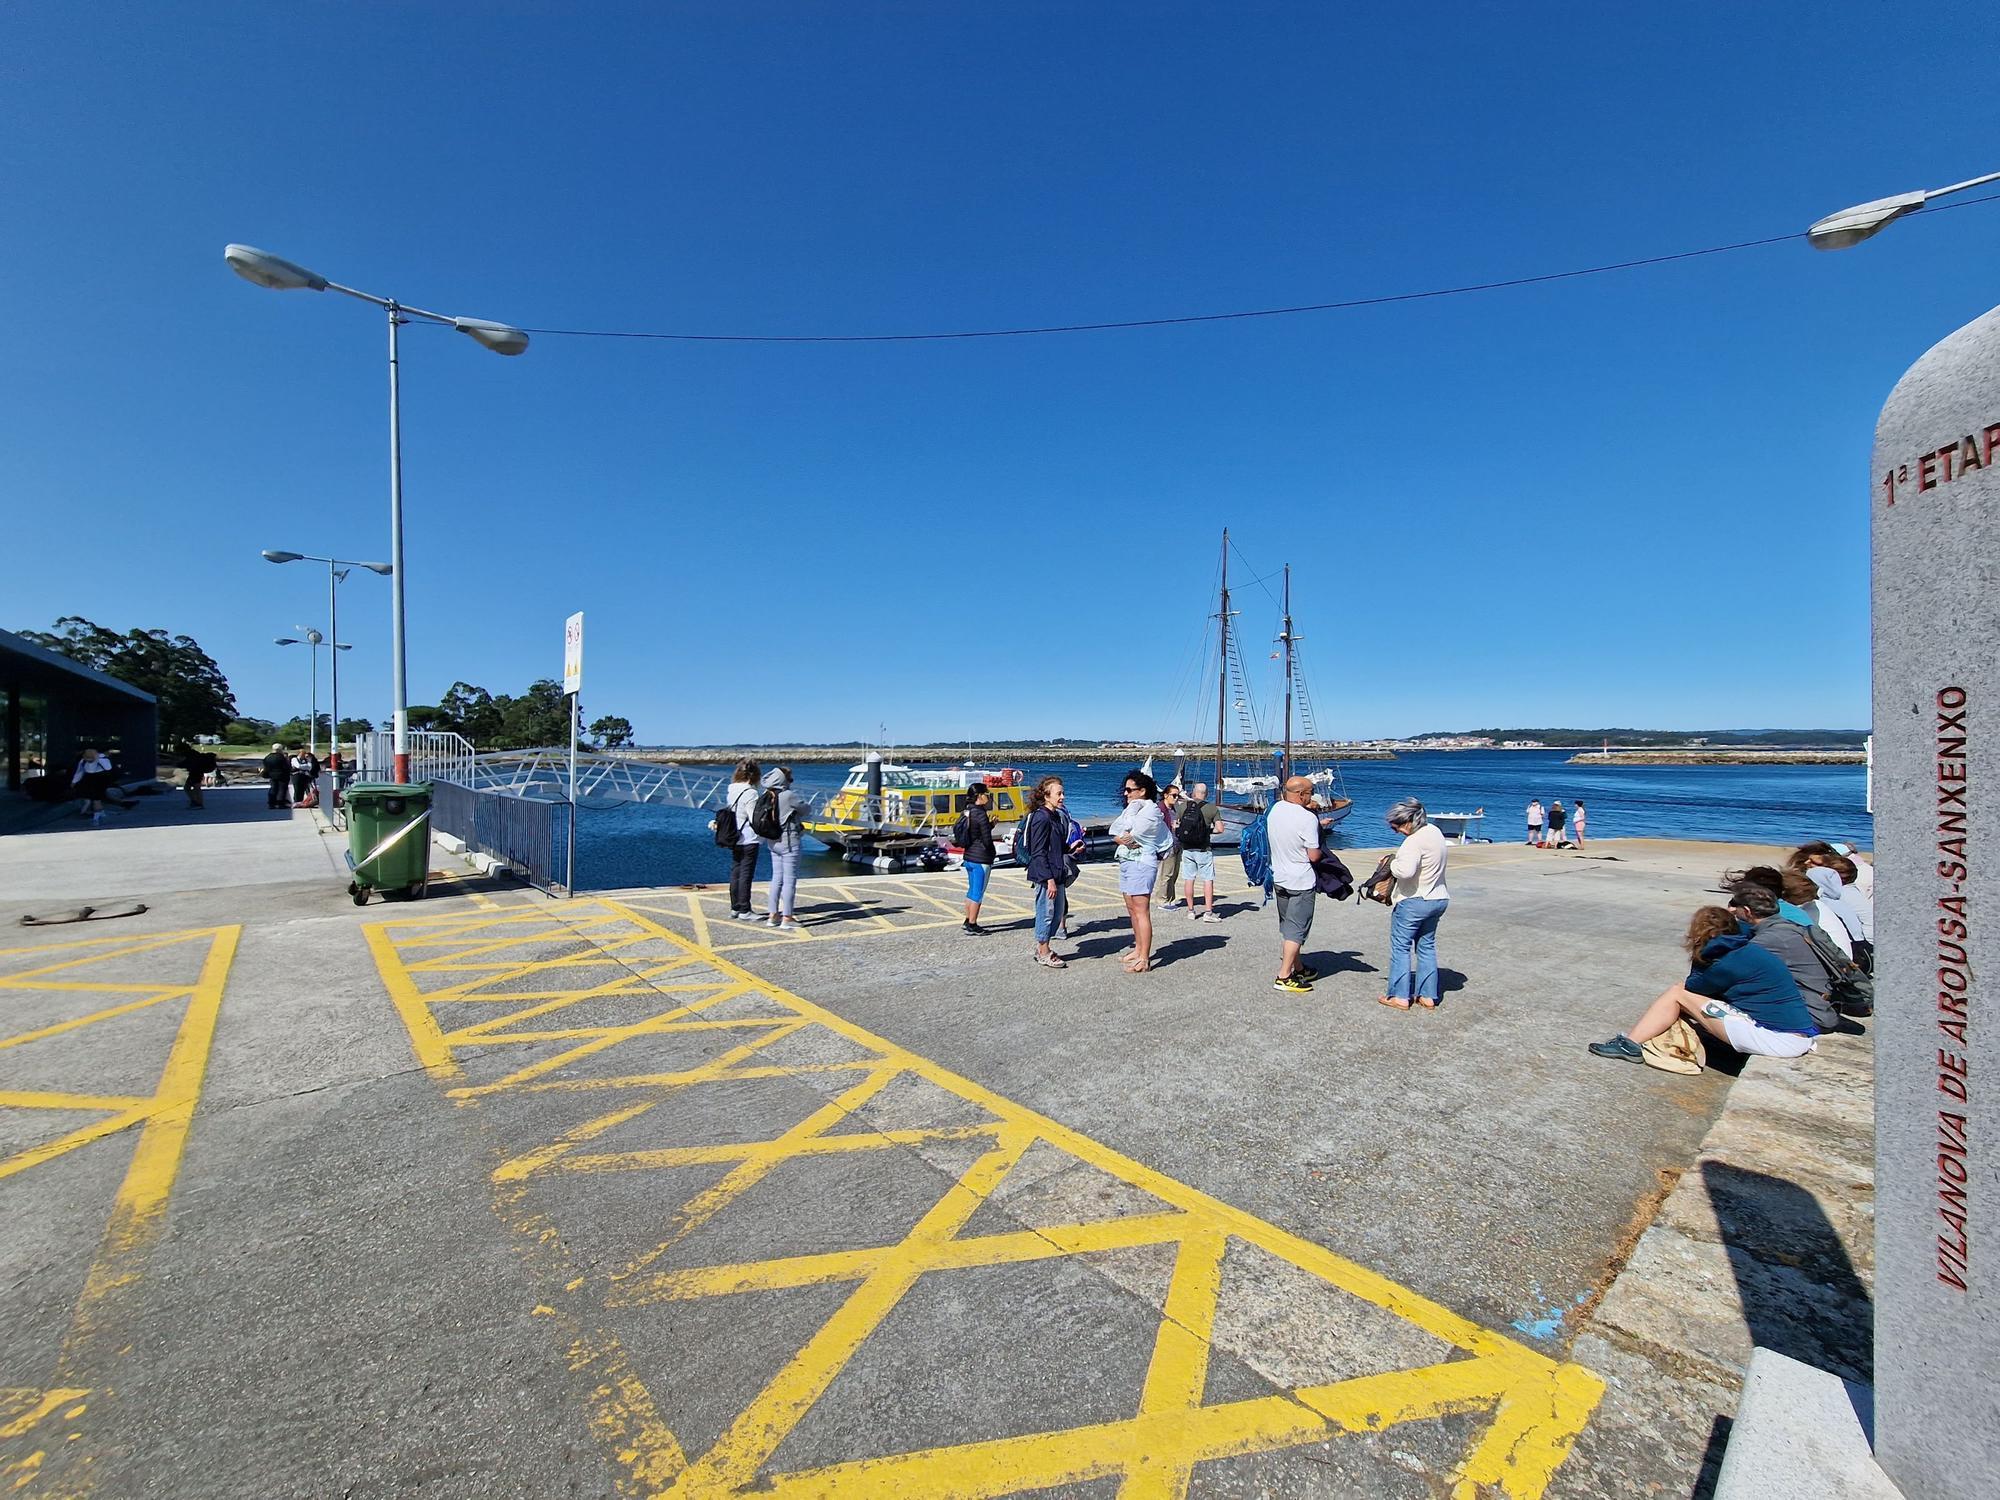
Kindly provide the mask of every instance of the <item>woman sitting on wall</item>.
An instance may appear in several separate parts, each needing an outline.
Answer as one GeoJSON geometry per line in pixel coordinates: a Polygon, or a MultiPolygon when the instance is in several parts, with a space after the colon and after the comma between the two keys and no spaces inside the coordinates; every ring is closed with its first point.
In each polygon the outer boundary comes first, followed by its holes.
{"type": "Polygon", "coordinates": [[[1723,907],[1703,906],[1694,913],[1684,941],[1693,966],[1685,981],[1662,992],[1627,1031],[1607,1041],[1588,1044],[1595,1056],[1643,1062],[1642,1044],[1667,1032],[1682,1015],[1710,1035],[1743,1053],[1791,1058],[1813,1050],[1818,1033],[1794,980],[1780,957],[1753,943],[1754,930],[1723,907]]]}

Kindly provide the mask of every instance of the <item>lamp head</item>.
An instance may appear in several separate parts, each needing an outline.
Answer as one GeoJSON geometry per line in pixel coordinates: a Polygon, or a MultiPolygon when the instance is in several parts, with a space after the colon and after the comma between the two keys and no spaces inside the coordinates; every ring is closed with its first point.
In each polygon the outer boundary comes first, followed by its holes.
{"type": "Polygon", "coordinates": [[[324,640],[324,635],[315,628],[303,627],[294,627],[301,630],[303,639],[309,644],[315,646],[321,644],[324,640]]]}
{"type": "Polygon", "coordinates": [[[1825,217],[1811,225],[1806,232],[1809,243],[1816,249],[1827,250],[1845,248],[1868,239],[1889,223],[1922,207],[1929,196],[1922,189],[1854,206],[1825,217]]]}
{"type": "Polygon", "coordinates": [[[225,259],[238,275],[258,286],[275,290],[324,290],[328,284],[325,278],[297,264],[247,245],[231,244],[225,247],[225,259]]]}
{"type": "Polygon", "coordinates": [[[494,352],[504,355],[512,356],[524,353],[529,344],[529,336],[521,330],[504,324],[482,319],[453,318],[452,323],[455,328],[494,352]]]}
{"type": "Polygon", "coordinates": [[[274,638],[274,643],[283,646],[302,643],[294,638],[274,638]]]}
{"type": "Polygon", "coordinates": [[[288,551],[265,549],[261,554],[266,561],[276,564],[288,563],[293,561],[302,560],[303,555],[288,551]]]}
{"type": "Polygon", "coordinates": [[[392,564],[377,562],[361,562],[354,565],[364,568],[381,576],[392,576],[394,571],[392,564]]]}

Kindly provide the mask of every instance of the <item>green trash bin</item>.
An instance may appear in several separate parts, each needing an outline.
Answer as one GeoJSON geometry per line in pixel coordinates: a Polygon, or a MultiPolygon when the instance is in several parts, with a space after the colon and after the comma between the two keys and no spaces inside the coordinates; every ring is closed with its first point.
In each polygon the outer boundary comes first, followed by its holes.
{"type": "Polygon", "coordinates": [[[414,900],[425,893],[430,853],[431,783],[354,782],[345,789],[344,797],[350,842],[346,858],[353,876],[348,889],[356,905],[365,905],[370,889],[414,900]]]}

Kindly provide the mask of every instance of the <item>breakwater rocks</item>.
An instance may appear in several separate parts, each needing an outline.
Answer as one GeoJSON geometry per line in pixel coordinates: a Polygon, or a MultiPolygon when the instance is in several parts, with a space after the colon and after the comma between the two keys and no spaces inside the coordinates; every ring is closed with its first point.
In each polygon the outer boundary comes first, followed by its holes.
{"type": "Polygon", "coordinates": [[[1707,765],[1730,766],[1759,765],[1864,765],[1867,755],[1861,750],[1728,750],[1636,750],[1580,752],[1569,758],[1568,764],[1607,765],[1665,765],[1684,766],[1707,765]]]}

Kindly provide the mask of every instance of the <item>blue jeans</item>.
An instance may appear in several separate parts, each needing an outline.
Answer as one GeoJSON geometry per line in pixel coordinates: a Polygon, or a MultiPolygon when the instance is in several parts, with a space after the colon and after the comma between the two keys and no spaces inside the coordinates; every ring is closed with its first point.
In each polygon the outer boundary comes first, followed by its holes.
{"type": "Polygon", "coordinates": [[[1067,909],[1067,890],[1059,885],[1053,898],[1049,895],[1046,881],[1035,884],[1035,938],[1038,946],[1049,942],[1054,933],[1065,925],[1067,909]]]}
{"type": "Polygon", "coordinates": [[[1441,998],[1436,952],[1436,932],[1449,901],[1406,898],[1393,905],[1390,922],[1390,971],[1386,992],[1391,999],[1441,998]],[[1411,948],[1415,949],[1414,990],[1412,986],[1411,948]]]}
{"type": "Polygon", "coordinates": [[[795,845],[789,848],[781,841],[769,841],[772,870],[767,893],[767,906],[769,916],[791,918],[794,913],[800,849],[795,845]]]}

